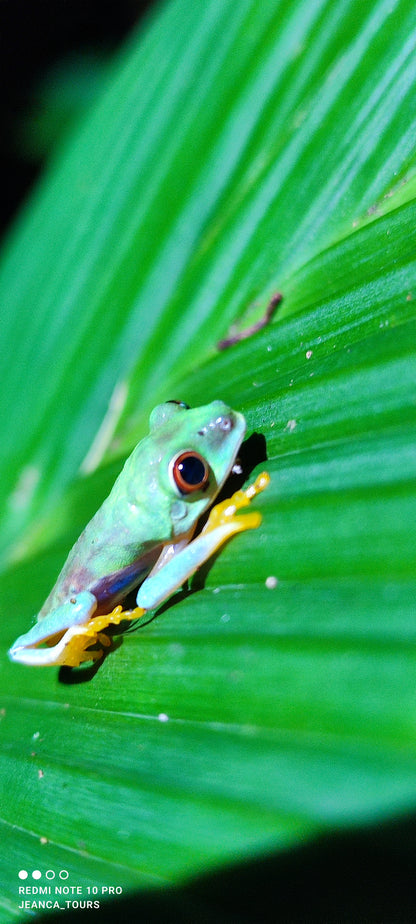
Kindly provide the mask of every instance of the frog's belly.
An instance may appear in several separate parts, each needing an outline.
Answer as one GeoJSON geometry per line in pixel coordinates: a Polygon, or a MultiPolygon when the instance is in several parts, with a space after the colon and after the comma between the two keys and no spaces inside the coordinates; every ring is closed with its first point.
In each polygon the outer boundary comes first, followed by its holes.
{"type": "Polygon", "coordinates": [[[88,588],[96,597],[98,606],[94,615],[100,615],[109,612],[112,608],[125,599],[129,592],[139,587],[151,570],[158,558],[163,546],[157,546],[136,561],[122,569],[112,573],[97,581],[88,588]]]}

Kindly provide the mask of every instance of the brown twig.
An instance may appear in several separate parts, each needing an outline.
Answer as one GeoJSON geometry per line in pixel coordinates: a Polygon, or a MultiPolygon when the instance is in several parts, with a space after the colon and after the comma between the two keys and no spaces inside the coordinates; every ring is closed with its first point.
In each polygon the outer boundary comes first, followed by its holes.
{"type": "Polygon", "coordinates": [[[272,296],[264,314],[258,321],[243,330],[232,335],[218,342],[216,347],[220,350],[224,350],[233,345],[252,336],[268,324],[273,316],[283,297],[281,293],[277,293],[272,296]]]}

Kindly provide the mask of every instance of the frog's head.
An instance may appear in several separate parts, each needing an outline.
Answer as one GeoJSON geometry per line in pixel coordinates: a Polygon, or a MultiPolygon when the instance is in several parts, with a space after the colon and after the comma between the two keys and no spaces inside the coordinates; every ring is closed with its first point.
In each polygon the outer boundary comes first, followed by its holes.
{"type": "Polygon", "coordinates": [[[152,457],[149,462],[157,476],[160,499],[164,498],[169,507],[169,514],[174,535],[178,535],[189,530],[217,495],[233,467],[238,450],[246,432],[246,424],[243,415],[233,410],[221,401],[214,401],[206,406],[190,409],[187,405],[177,402],[168,402],[155,408],[150,417],[150,436],[152,457]]]}

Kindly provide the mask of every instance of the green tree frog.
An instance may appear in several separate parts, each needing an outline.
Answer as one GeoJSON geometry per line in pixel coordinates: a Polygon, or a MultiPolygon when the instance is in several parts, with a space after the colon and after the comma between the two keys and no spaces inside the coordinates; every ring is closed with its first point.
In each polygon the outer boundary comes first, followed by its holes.
{"type": "Polygon", "coordinates": [[[29,632],[19,637],[9,651],[11,660],[30,665],[66,665],[74,667],[85,661],[96,661],[111,644],[110,634],[121,623],[139,618],[145,612],[156,608],[178,588],[233,534],[259,525],[262,517],[256,511],[235,517],[237,510],[245,505],[268,484],[269,477],[265,472],[245,491],[239,491],[230,499],[214,507],[204,528],[196,538],[192,538],[199,519],[212,503],[232,469],[246,429],[245,418],[219,400],[192,410],[182,402],[168,402],[156,407],[150,416],[149,433],[136,447],[126,462],[109,495],[82,533],[70,552],[55,585],[38,615],[36,623],[29,632]],[[123,610],[122,604],[128,594],[138,588],[135,609],[123,610]]]}

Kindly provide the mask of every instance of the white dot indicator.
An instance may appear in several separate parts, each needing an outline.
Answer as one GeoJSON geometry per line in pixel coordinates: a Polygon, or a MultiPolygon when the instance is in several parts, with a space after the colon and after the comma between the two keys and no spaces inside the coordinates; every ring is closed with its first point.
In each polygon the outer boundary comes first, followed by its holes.
{"type": "Polygon", "coordinates": [[[22,881],[28,877],[28,871],[23,869],[19,871],[18,876],[22,881]]]}
{"type": "Polygon", "coordinates": [[[32,878],[36,880],[40,879],[42,875],[41,871],[37,870],[34,870],[32,873],[32,878]]]}

